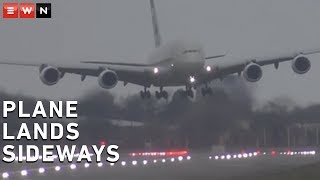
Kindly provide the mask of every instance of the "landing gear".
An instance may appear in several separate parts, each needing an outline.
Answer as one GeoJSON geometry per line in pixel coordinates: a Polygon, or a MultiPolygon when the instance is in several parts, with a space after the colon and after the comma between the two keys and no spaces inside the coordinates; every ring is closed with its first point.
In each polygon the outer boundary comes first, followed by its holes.
{"type": "Polygon", "coordinates": [[[194,98],[194,93],[191,86],[186,86],[186,90],[181,93],[186,97],[194,98]]]}
{"type": "Polygon", "coordinates": [[[150,91],[148,91],[146,87],[145,87],[144,91],[140,91],[140,95],[142,99],[150,99],[151,98],[151,94],[150,91]]]}
{"type": "Polygon", "coordinates": [[[206,96],[209,95],[209,96],[213,95],[213,91],[212,88],[208,87],[205,87],[201,89],[201,92],[202,96],[206,96]]]}
{"type": "Polygon", "coordinates": [[[160,91],[156,91],[155,95],[158,100],[162,98],[166,99],[167,101],[168,97],[168,92],[163,90],[163,87],[160,87],[160,91]]]}

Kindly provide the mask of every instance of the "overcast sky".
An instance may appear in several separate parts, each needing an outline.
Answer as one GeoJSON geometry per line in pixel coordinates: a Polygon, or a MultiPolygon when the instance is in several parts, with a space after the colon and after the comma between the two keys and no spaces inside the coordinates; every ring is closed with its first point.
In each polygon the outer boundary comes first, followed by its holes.
{"type": "MultiPolygon", "coordinates": [[[[52,19],[32,19],[28,20],[8,19],[0,19],[0,58],[18,60],[48,62],[53,61],[66,62],[70,61],[75,62],[82,60],[100,60],[134,62],[144,62],[147,55],[153,48],[153,41],[150,10],[148,0],[58,0],[52,0],[52,19]]],[[[320,47],[320,10],[320,1],[316,0],[188,0],[156,0],[160,29],[164,41],[179,39],[193,40],[202,43],[208,56],[227,51],[234,56],[263,56],[278,52],[283,52],[298,49],[320,47]]],[[[264,68],[264,78],[253,86],[257,86],[254,94],[260,102],[281,96],[291,97],[299,103],[303,105],[320,101],[320,87],[319,83],[320,71],[320,55],[312,55],[312,70],[306,75],[300,76],[294,74],[289,63],[281,64],[279,70],[275,71],[273,66],[264,68]]],[[[43,85],[39,79],[38,69],[27,67],[18,67],[0,66],[0,88],[15,93],[22,93],[35,96],[55,98],[66,97],[70,98],[81,95],[89,90],[99,88],[96,78],[89,78],[81,84],[79,75],[66,75],[57,86],[49,87],[43,85]]],[[[131,85],[124,89],[120,84],[113,91],[125,95],[138,92],[141,88],[131,85]]]]}

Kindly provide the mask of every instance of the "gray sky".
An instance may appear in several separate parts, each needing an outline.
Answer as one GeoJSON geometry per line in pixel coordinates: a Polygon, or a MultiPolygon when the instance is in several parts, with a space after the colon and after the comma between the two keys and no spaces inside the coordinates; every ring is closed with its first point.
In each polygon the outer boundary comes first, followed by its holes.
{"type": "MultiPolygon", "coordinates": [[[[29,20],[7,19],[0,19],[0,58],[7,59],[47,62],[54,61],[64,62],[71,61],[76,62],[82,60],[100,60],[133,62],[131,61],[143,62],[148,53],[153,49],[153,41],[150,10],[148,0],[98,0],[52,0],[53,19],[33,19],[29,20]]],[[[194,40],[203,44],[208,55],[229,51],[234,56],[248,56],[267,55],[273,52],[283,52],[298,49],[320,47],[320,10],[320,1],[316,0],[179,0],[158,0],[156,2],[161,33],[164,41],[179,39],[194,40]]],[[[252,86],[256,86],[255,96],[262,102],[279,96],[286,96],[291,97],[300,104],[307,104],[320,101],[319,87],[320,63],[320,55],[312,55],[312,70],[306,75],[300,76],[294,74],[289,63],[281,64],[279,70],[275,71],[272,66],[264,68],[264,78],[252,86]]],[[[78,96],[90,90],[99,88],[96,78],[88,78],[84,83],[80,83],[80,77],[75,75],[66,75],[57,86],[49,87],[43,85],[39,79],[37,69],[26,67],[21,68],[17,67],[0,66],[0,88],[16,93],[21,93],[43,97],[50,97],[57,98],[78,96]]],[[[141,88],[131,85],[124,89],[120,83],[112,92],[118,91],[122,95],[136,93],[141,88]]]]}

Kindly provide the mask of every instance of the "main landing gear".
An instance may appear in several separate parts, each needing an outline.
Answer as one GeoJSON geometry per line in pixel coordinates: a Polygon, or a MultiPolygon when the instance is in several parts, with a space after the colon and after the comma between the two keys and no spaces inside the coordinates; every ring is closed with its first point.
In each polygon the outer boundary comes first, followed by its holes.
{"type": "Polygon", "coordinates": [[[142,99],[150,99],[151,98],[151,94],[149,90],[148,91],[146,87],[145,86],[144,91],[140,91],[140,95],[142,99]]]}
{"type": "Polygon", "coordinates": [[[186,90],[181,92],[184,97],[187,97],[194,98],[194,93],[191,86],[186,86],[186,90]]]}
{"type": "Polygon", "coordinates": [[[167,101],[168,97],[168,92],[163,90],[163,87],[160,87],[160,91],[156,91],[155,95],[158,100],[162,98],[166,99],[167,101]]]}
{"type": "Polygon", "coordinates": [[[206,96],[209,95],[209,96],[213,95],[213,91],[211,87],[207,87],[209,86],[207,85],[201,89],[201,92],[202,96],[206,96]]]}

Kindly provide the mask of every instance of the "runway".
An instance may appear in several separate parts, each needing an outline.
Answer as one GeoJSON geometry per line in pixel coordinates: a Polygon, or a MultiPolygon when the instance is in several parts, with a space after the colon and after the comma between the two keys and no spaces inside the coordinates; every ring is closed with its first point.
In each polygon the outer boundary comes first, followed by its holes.
{"type": "Polygon", "coordinates": [[[102,163],[98,164],[94,163],[88,164],[66,164],[62,165],[42,164],[21,164],[17,163],[9,166],[2,164],[1,169],[2,179],[28,179],[37,180],[44,179],[49,180],[62,179],[70,179],[85,180],[90,179],[94,180],[111,179],[120,180],[131,179],[150,179],[154,180],[173,179],[171,180],[180,179],[188,180],[195,179],[207,180],[218,179],[248,179],[261,176],[293,169],[320,162],[320,156],[314,151],[303,151],[299,152],[259,152],[226,154],[216,155],[208,153],[191,153],[179,156],[165,156],[161,157],[145,156],[140,157],[134,156],[122,158],[117,164],[102,163]]]}

